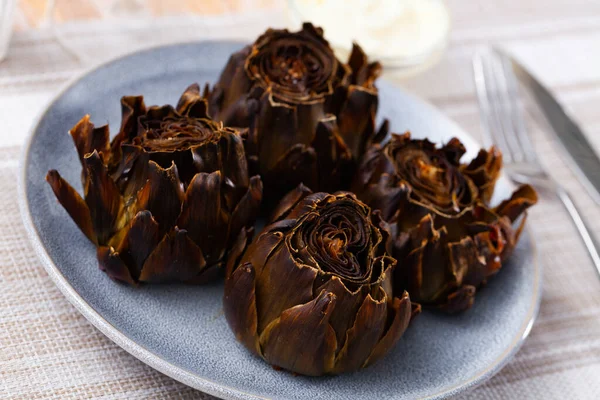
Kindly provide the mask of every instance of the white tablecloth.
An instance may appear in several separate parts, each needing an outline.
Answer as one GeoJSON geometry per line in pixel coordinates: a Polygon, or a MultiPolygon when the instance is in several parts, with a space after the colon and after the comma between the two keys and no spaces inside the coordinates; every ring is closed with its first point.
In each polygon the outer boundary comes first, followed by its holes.
{"type": "MultiPolygon", "coordinates": [[[[149,368],[108,340],[80,316],[53,285],[34,253],[21,224],[16,199],[16,182],[20,149],[33,120],[63,83],[90,65],[119,53],[158,43],[223,37],[249,39],[280,19],[277,13],[247,17],[204,19],[165,19],[157,21],[131,21],[117,29],[113,23],[82,23],[63,26],[59,34],[66,45],[80,53],[79,61],[57,43],[51,31],[27,31],[15,35],[7,61],[0,64],[0,399],[109,398],[114,399],[157,398],[212,398],[185,386],[149,368]]],[[[417,77],[401,82],[403,87],[432,102],[474,136],[479,136],[481,130],[471,74],[470,59],[477,46],[497,42],[516,55],[550,86],[581,124],[594,145],[600,149],[600,3],[581,0],[513,0],[505,2],[450,0],[454,22],[449,51],[437,66],[417,77]]],[[[543,299],[539,317],[530,336],[517,356],[495,377],[462,398],[518,399],[600,399],[600,283],[575,232],[561,206],[546,199],[533,209],[529,223],[537,236],[539,250],[545,265],[543,299]]],[[[533,126],[536,137],[536,146],[553,175],[573,193],[596,233],[600,236],[600,208],[588,197],[539,127],[533,126]]]]}

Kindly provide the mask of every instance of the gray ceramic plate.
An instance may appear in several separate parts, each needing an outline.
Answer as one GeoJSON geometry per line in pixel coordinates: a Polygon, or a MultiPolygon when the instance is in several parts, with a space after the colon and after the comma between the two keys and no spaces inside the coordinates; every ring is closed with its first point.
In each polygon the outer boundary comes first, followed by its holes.
{"type": "MultiPolygon", "coordinates": [[[[44,178],[48,169],[55,168],[71,183],[80,182],[80,165],[68,129],[88,112],[97,125],[109,122],[114,132],[120,125],[120,96],[143,93],[147,104],[173,103],[191,82],[213,82],[231,53],[242,45],[234,43],[205,42],[162,47],[133,54],[97,67],[63,89],[40,117],[24,150],[20,194],[25,225],[49,275],[78,310],[108,337],[150,366],[188,385],[223,398],[332,399],[368,399],[443,398],[477,385],[497,372],[517,350],[531,328],[539,304],[541,271],[535,255],[531,235],[524,234],[510,263],[481,291],[472,309],[456,317],[427,312],[419,316],[390,355],[374,366],[358,373],[337,377],[307,378],[276,371],[244,350],[229,331],[221,308],[222,284],[195,286],[169,285],[134,288],[116,284],[98,269],[93,246],[78,229],[56,200],[44,178]]],[[[380,114],[390,118],[393,130],[399,132],[410,129],[416,137],[426,136],[439,143],[455,135],[464,141],[471,157],[479,146],[456,125],[430,106],[381,80],[380,87],[380,114]]],[[[503,177],[498,183],[497,196],[507,197],[512,187],[503,177]]]]}

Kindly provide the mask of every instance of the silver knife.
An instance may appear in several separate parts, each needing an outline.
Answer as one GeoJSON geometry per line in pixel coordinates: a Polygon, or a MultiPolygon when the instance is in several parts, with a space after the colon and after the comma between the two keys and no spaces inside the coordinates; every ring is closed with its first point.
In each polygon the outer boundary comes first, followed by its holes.
{"type": "Polygon", "coordinates": [[[502,54],[510,60],[514,72],[521,83],[529,92],[535,100],[538,107],[552,129],[555,136],[563,146],[571,162],[568,163],[575,174],[593,199],[600,205],[600,158],[586,138],[582,131],[553,96],[537,79],[512,57],[500,50],[496,49],[497,52],[502,54]]]}

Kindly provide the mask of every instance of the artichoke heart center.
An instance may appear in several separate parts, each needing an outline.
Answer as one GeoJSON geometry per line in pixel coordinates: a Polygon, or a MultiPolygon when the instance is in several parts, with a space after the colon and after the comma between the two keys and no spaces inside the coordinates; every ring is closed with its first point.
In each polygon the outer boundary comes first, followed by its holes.
{"type": "Polygon", "coordinates": [[[302,93],[308,90],[309,85],[312,86],[318,78],[319,72],[322,68],[317,58],[304,50],[299,46],[287,46],[278,49],[276,53],[271,56],[267,78],[284,87],[290,90],[302,93]]]}
{"type": "Polygon", "coordinates": [[[372,266],[367,260],[367,255],[371,253],[373,246],[371,234],[371,230],[366,228],[370,223],[364,211],[351,202],[341,199],[330,203],[308,218],[300,222],[301,242],[306,245],[306,252],[297,253],[303,261],[315,267],[323,273],[337,276],[349,283],[356,284],[362,284],[370,281],[372,266]]]}
{"type": "Polygon", "coordinates": [[[330,81],[334,78],[337,65],[333,52],[321,43],[301,36],[288,35],[282,37],[274,38],[258,47],[248,60],[246,66],[249,76],[260,81],[267,86],[272,86],[276,94],[301,98],[322,95],[330,91],[330,81]]]}
{"type": "Polygon", "coordinates": [[[417,162],[417,170],[419,173],[419,178],[428,181],[437,186],[443,183],[443,178],[445,174],[445,171],[437,166],[430,163],[427,163],[420,159],[417,162]]]}
{"type": "Polygon", "coordinates": [[[342,239],[338,237],[335,237],[331,238],[324,238],[325,246],[329,252],[332,257],[335,257],[345,252],[346,242],[342,239]]]}
{"type": "Polygon", "coordinates": [[[200,145],[206,142],[218,140],[221,136],[220,129],[211,121],[196,118],[186,117],[180,117],[176,118],[166,118],[158,124],[150,122],[145,136],[142,141],[144,148],[149,151],[156,151],[183,150],[200,145]]]}

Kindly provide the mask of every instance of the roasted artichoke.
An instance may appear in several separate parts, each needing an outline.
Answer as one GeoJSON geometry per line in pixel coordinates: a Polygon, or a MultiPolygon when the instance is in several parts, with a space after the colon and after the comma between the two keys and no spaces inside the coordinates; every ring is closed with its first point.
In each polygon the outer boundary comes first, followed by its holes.
{"type": "Polygon", "coordinates": [[[54,170],[49,171],[46,178],[59,201],[82,231],[96,246],[100,267],[112,278],[129,283],[178,281],[200,283],[213,278],[224,264],[238,237],[244,243],[251,233],[262,195],[262,183],[258,176],[249,178],[242,140],[238,131],[211,120],[207,116],[208,105],[197,85],[192,85],[183,94],[176,108],[168,106],[146,108],[142,96],[122,98],[122,124],[119,132],[110,144],[108,125],[96,129],[87,115],[71,129],[70,133],[75,143],[83,169],[82,176],[84,192],[83,198],[54,170]]]}
{"type": "Polygon", "coordinates": [[[366,56],[358,45],[354,45],[348,64],[338,61],[323,35],[323,31],[306,22],[300,32],[269,29],[253,44],[232,55],[210,95],[210,112],[215,119],[223,121],[228,126],[249,127],[245,145],[251,171],[260,174],[265,184],[265,197],[274,207],[283,195],[301,183],[316,191],[334,191],[348,188],[357,163],[368,145],[377,135],[375,131],[375,116],[378,104],[378,93],[374,83],[381,71],[380,63],[368,63],[366,56]]]}
{"type": "Polygon", "coordinates": [[[476,289],[498,271],[515,246],[525,222],[525,210],[537,202],[537,195],[529,185],[523,185],[507,200],[492,209],[489,204],[502,163],[501,155],[493,146],[489,151],[481,150],[476,158],[468,164],[461,164],[460,159],[465,152],[464,146],[456,137],[440,148],[427,140],[410,139],[410,132],[402,135],[392,135],[391,141],[384,145],[374,145],[366,153],[353,183],[353,189],[361,200],[373,208],[381,211],[383,219],[389,222],[392,237],[389,250],[399,263],[394,280],[396,290],[408,290],[413,301],[452,313],[468,309],[473,303],[476,289]]]}
{"type": "Polygon", "coordinates": [[[249,247],[238,264],[232,257],[228,263],[224,300],[225,317],[237,338],[248,349],[274,366],[305,375],[335,374],[356,370],[374,363],[389,351],[399,339],[420,307],[412,303],[407,292],[394,292],[392,288],[392,274],[397,261],[386,254],[385,246],[388,236],[384,223],[351,193],[341,192],[334,194],[312,193],[306,187],[300,186],[285,197],[275,211],[273,219],[249,247]]]}

